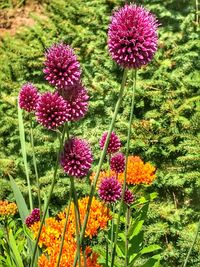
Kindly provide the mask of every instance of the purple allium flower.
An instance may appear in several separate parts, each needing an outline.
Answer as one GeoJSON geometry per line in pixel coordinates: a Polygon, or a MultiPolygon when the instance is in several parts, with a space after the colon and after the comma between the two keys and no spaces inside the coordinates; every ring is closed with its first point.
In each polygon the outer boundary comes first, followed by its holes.
{"type": "Polygon", "coordinates": [[[109,203],[113,203],[120,199],[122,191],[121,185],[118,180],[113,177],[108,177],[110,178],[104,178],[101,182],[99,186],[99,195],[102,200],[109,203]]]}
{"type": "Polygon", "coordinates": [[[133,203],[135,201],[135,197],[131,191],[127,188],[126,189],[124,195],[124,200],[125,204],[129,205],[133,203]]]}
{"type": "Polygon", "coordinates": [[[62,43],[58,44],[55,44],[50,48],[47,51],[45,55],[46,56],[46,60],[44,63],[45,67],[43,71],[45,74],[45,78],[51,85],[56,86],[56,87],[61,89],[65,89],[66,86],[72,85],[80,80],[80,76],[81,72],[80,69],[80,65],[71,47],[62,43]]]}
{"type": "Polygon", "coordinates": [[[156,19],[149,11],[144,8],[140,6],[134,5],[127,5],[127,4],[114,13],[111,23],[109,27],[108,36],[108,45],[109,51],[113,59],[118,64],[124,68],[132,68],[136,69],[142,67],[140,66],[145,65],[151,61],[157,49],[157,45],[158,39],[157,31],[158,23],[156,19]]]}
{"type": "Polygon", "coordinates": [[[34,223],[40,221],[40,210],[37,208],[35,208],[31,213],[25,220],[25,224],[30,228],[34,223]]]}
{"type": "Polygon", "coordinates": [[[91,149],[86,141],[75,137],[74,137],[65,142],[64,148],[62,154],[61,152],[60,163],[66,173],[71,176],[80,177],[86,176],[88,172],[91,167],[91,164],[93,160],[91,149]]]}
{"type": "Polygon", "coordinates": [[[68,121],[77,121],[84,117],[84,116],[88,110],[88,103],[89,97],[86,89],[79,83],[75,84],[75,85],[67,87],[66,90],[59,90],[59,93],[62,95],[66,102],[67,107],[67,111],[68,121]]]}
{"type": "Polygon", "coordinates": [[[36,115],[38,122],[48,129],[54,129],[66,122],[67,118],[67,114],[66,109],[67,111],[67,106],[65,101],[57,92],[55,93],[47,92],[41,96],[36,108],[36,115]]]}
{"type": "Polygon", "coordinates": [[[30,83],[27,83],[22,86],[22,87],[19,94],[19,104],[20,108],[26,110],[28,112],[30,112],[35,111],[36,107],[36,105],[40,97],[40,95],[37,89],[34,85],[30,83]]]}
{"type": "MultiPolygon", "coordinates": [[[[110,138],[107,150],[108,155],[109,154],[114,153],[118,151],[120,149],[121,145],[120,139],[118,137],[114,132],[112,132],[110,138]]],[[[104,132],[102,136],[100,141],[99,142],[100,147],[103,151],[104,146],[107,136],[108,132],[104,132]]]]}
{"type": "Polygon", "coordinates": [[[110,160],[110,164],[111,170],[115,171],[117,173],[123,173],[125,168],[125,157],[123,153],[117,153],[113,155],[110,160]]]}

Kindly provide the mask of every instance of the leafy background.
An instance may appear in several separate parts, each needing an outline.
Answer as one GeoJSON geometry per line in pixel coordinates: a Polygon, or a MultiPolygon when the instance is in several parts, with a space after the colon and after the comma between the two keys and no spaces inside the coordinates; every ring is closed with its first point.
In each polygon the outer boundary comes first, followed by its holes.
{"type": "MultiPolygon", "coordinates": [[[[159,32],[159,49],[152,63],[138,71],[136,102],[132,128],[133,132],[131,140],[131,154],[140,155],[144,161],[151,161],[157,168],[157,179],[153,185],[145,190],[158,192],[157,202],[151,206],[147,222],[145,226],[146,243],[158,243],[163,247],[162,256],[162,266],[181,266],[193,239],[200,210],[199,206],[200,192],[200,123],[200,98],[199,94],[200,84],[199,31],[197,7],[195,1],[185,0],[168,0],[164,1],[156,0],[139,0],[135,3],[142,4],[156,15],[160,23],[159,32]]],[[[17,112],[17,96],[22,84],[28,81],[33,82],[41,91],[52,90],[44,79],[42,71],[45,50],[55,42],[63,41],[69,44],[74,48],[82,67],[82,78],[90,94],[90,101],[89,112],[83,120],[70,126],[70,133],[88,139],[91,144],[95,157],[94,170],[99,154],[98,141],[103,131],[107,129],[112,116],[113,106],[116,101],[122,75],[122,71],[110,58],[107,49],[107,30],[112,10],[123,5],[125,1],[115,0],[74,0],[44,0],[34,4],[40,7],[40,12],[33,12],[28,15],[35,22],[27,27],[20,27],[14,35],[4,34],[0,40],[0,178],[0,199],[13,199],[8,179],[8,174],[12,175],[20,186],[28,201],[28,195],[22,157],[20,151],[17,112]]],[[[46,131],[35,122],[34,129],[36,152],[43,198],[47,194],[50,183],[58,145],[55,133],[46,131]]],[[[115,130],[125,145],[129,112],[132,77],[130,73],[126,91],[120,111],[115,126],[115,130]]],[[[52,213],[56,213],[66,202],[69,189],[69,183],[61,171],[55,188],[51,205],[52,213]]],[[[29,142],[29,117],[24,113],[28,155],[32,186],[36,204],[36,189],[34,171],[31,161],[31,150],[29,142]]],[[[3,12],[29,5],[31,1],[9,1],[1,0],[0,7],[3,12]]],[[[189,260],[188,266],[200,266],[200,240],[198,239],[189,260]]],[[[88,184],[84,181],[77,181],[78,195],[85,195],[88,191],[88,184]]]]}

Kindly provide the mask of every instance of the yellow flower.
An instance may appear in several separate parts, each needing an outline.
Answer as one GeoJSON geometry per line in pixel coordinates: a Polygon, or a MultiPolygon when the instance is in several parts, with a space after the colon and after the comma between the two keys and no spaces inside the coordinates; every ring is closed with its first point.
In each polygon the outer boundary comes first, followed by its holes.
{"type": "Polygon", "coordinates": [[[0,216],[10,216],[15,215],[17,211],[17,207],[15,203],[14,202],[10,202],[10,203],[6,200],[2,201],[4,200],[0,200],[0,216]]]}

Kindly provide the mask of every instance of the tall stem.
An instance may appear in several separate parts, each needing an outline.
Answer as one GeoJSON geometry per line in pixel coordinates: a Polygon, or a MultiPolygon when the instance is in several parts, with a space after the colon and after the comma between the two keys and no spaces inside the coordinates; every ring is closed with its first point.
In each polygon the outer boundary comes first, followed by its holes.
{"type": "MultiPolygon", "coordinates": [[[[119,229],[120,219],[121,214],[123,205],[124,195],[126,187],[126,181],[128,162],[128,158],[130,142],[131,130],[131,126],[133,118],[134,106],[135,99],[136,81],[137,72],[135,69],[132,77],[134,80],[132,91],[132,99],[130,115],[128,132],[126,150],[126,158],[125,169],[123,186],[122,195],[119,209],[117,221],[116,231],[115,235],[114,244],[111,257],[111,267],[115,266],[114,265],[115,256],[117,240],[118,236],[119,229]]],[[[125,261],[125,267],[127,266],[125,261]]]]}
{"type": "MultiPolygon", "coordinates": [[[[98,166],[98,168],[93,182],[91,186],[90,194],[87,207],[86,214],[84,220],[83,225],[80,236],[80,244],[82,244],[88,219],[91,205],[95,190],[99,175],[106,153],[110,137],[111,133],[113,129],[114,125],[118,112],[119,108],[121,104],[124,91],[125,85],[126,82],[128,69],[124,69],[122,81],[120,90],[118,98],[112,120],[110,126],[107,136],[103,151],[102,151],[98,166]]],[[[77,251],[74,260],[73,267],[75,267],[77,262],[78,256],[77,251]]]]}
{"type": "Polygon", "coordinates": [[[37,185],[38,202],[38,205],[40,210],[40,214],[42,213],[41,210],[41,202],[40,187],[38,172],[37,167],[35,152],[34,142],[33,131],[33,125],[32,116],[30,116],[30,134],[31,144],[32,152],[33,162],[35,173],[37,185]]]}
{"type": "Polygon", "coordinates": [[[41,221],[40,226],[37,237],[36,242],[34,246],[33,256],[31,261],[31,265],[29,266],[33,267],[34,265],[36,253],[37,247],[39,240],[42,229],[42,227],[44,223],[48,208],[51,198],[55,184],[56,181],[58,168],[59,164],[59,159],[61,150],[63,146],[63,142],[64,140],[66,128],[66,124],[65,123],[63,130],[61,138],[60,145],[57,155],[56,163],[55,166],[54,173],[50,189],[49,194],[46,205],[44,209],[43,214],[41,221]]]}
{"type": "Polygon", "coordinates": [[[195,236],[192,244],[189,250],[184,263],[183,267],[186,267],[189,257],[196,242],[200,228],[200,218],[199,220],[195,236]]]}
{"type": "Polygon", "coordinates": [[[61,242],[60,247],[58,258],[58,260],[56,266],[57,267],[59,267],[62,254],[62,250],[64,245],[65,237],[67,228],[67,224],[70,211],[71,202],[72,196],[71,198],[72,192],[71,193],[72,189],[70,189],[70,195],[69,199],[68,208],[66,215],[64,227],[63,229],[61,242]]]}
{"type": "Polygon", "coordinates": [[[81,267],[81,257],[80,240],[80,236],[79,229],[81,229],[80,226],[80,215],[78,205],[78,201],[75,188],[74,179],[73,177],[70,177],[71,186],[73,194],[74,202],[75,221],[76,227],[76,231],[77,245],[78,259],[79,267],[81,267]]]}
{"type": "Polygon", "coordinates": [[[126,233],[125,234],[125,266],[128,266],[129,262],[128,255],[128,249],[129,245],[128,238],[128,234],[130,222],[130,208],[131,207],[127,206],[126,214],[125,229],[126,233]]]}

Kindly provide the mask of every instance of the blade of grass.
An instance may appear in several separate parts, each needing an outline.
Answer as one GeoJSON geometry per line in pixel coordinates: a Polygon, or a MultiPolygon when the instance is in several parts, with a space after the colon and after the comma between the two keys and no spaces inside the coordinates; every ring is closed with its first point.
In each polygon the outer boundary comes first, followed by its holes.
{"type": "Polygon", "coordinates": [[[33,209],[33,204],[31,190],[30,180],[29,173],[28,165],[27,160],[26,146],[25,141],[25,135],[23,119],[21,107],[20,109],[19,104],[18,102],[18,116],[19,130],[19,134],[21,146],[22,155],[24,163],[25,171],[27,182],[28,187],[29,201],[31,212],[33,209]]]}

